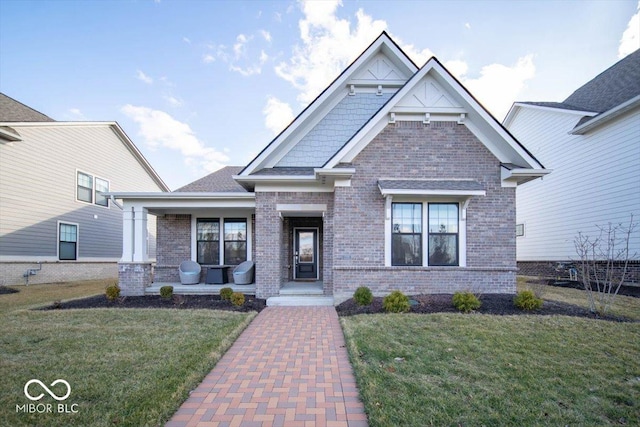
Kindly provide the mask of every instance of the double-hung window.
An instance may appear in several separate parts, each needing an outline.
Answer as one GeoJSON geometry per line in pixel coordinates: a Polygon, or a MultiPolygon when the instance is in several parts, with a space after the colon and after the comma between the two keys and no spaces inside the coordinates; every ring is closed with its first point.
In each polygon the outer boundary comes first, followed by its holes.
{"type": "Polygon", "coordinates": [[[247,223],[246,219],[224,219],[224,263],[227,265],[237,265],[247,260],[247,223]]]}
{"type": "Polygon", "coordinates": [[[101,206],[108,207],[110,201],[101,193],[109,192],[109,181],[94,176],[90,174],[78,171],[77,173],[76,186],[76,199],[79,201],[96,204],[101,206]]]}
{"type": "Polygon", "coordinates": [[[219,264],[220,256],[219,257],[220,237],[220,223],[219,219],[197,219],[197,262],[200,264],[215,265],[219,264]]]}
{"type": "Polygon", "coordinates": [[[401,266],[418,266],[422,265],[422,203],[392,203],[392,265],[401,266]]]}
{"type": "Polygon", "coordinates": [[[78,231],[78,226],[75,224],[63,223],[59,223],[59,232],[58,243],[59,245],[58,252],[60,260],[77,260],[77,255],[78,231]]]}
{"type": "Polygon", "coordinates": [[[428,249],[429,253],[428,264],[431,266],[455,266],[459,265],[458,256],[459,229],[458,214],[458,203],[429,203],[428,208],[428,249]]]}

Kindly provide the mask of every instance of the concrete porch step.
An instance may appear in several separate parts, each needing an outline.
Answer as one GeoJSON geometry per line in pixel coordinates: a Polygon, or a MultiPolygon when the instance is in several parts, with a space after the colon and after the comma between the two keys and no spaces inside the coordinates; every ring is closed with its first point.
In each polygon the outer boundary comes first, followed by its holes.
{"type": "Polygon", "coordinates": [[[281,295],[268,298],[266,302],[266,306],[334,306],[334,298],[320,295],[281,295]]]}

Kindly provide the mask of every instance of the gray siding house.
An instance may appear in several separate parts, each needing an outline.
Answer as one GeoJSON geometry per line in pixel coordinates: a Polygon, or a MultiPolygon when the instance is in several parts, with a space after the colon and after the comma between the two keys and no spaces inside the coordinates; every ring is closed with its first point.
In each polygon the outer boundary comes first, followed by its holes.
{"type": "MultiPolygon", "coordinates": [[[[122,253],[122,210],[102,193],[135,188],[140,191],[169,191],[167,187],[116,122],[58,122],[5,95],[0,93],[0,284],[44,283],[83,279],[117,277],[117,263],[122,253]]],[[[152,237],[148,257],[155,258],[155,242],[152,237]]]]}
{"type": "Polygon", "coordinates": [[[171,193],[115,193],[125,206],[125,241],[130,241],[120,265],[120,284],[125,294],[144,294],[152,279],[152,264],[145,256],[145,235],[132,226],[151,213],[158,217],[158,254],[153,281],[179,283],[178,264],[186,259],[201,263],[203,279],[208,268],[253,260],[256,266],[255,291],[259,298],[277,296],[288,282],[321,284],[324,294],[338,301],[351,295],[358,286],[367,286],[380,296],[398,288],[407,293],[451,293],[460,289],[488,293],[515,293],[516,259],[515,214],[515,192],[517,185],[550,173],[512,135],[508,133],[434,57],[419,69],[384,32],[246,167],[227,167],[171,193]]]}

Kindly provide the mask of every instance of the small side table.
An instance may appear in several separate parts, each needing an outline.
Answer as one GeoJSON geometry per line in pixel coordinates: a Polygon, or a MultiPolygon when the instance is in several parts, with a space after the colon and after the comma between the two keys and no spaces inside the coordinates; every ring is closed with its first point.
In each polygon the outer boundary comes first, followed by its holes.
{"type": "Polygon", "coordinates": [[[230,267],[224,266],[218,267],[207,267],[207,273],[206,277],[205,284],[224,284],[228,283],[228,271],[230,267]]]}

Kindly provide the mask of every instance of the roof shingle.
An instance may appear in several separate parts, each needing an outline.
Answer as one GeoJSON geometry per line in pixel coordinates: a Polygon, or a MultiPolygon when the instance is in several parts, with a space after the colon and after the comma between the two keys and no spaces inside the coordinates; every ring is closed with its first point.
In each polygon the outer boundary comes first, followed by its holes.
{"type": "Polygon", "coordinates": [[[53,122],[55,120],[16,100],[0,92],[0,122],[53,122]]]}
{"type": "Polygon", "coordinates": [[[247,192],[247,190],[236,182],[231,176],[236,175],[244,168],[241,166],[226,166],[221,169],[195,181],[175,190],[175,192],[247,192]]]}

